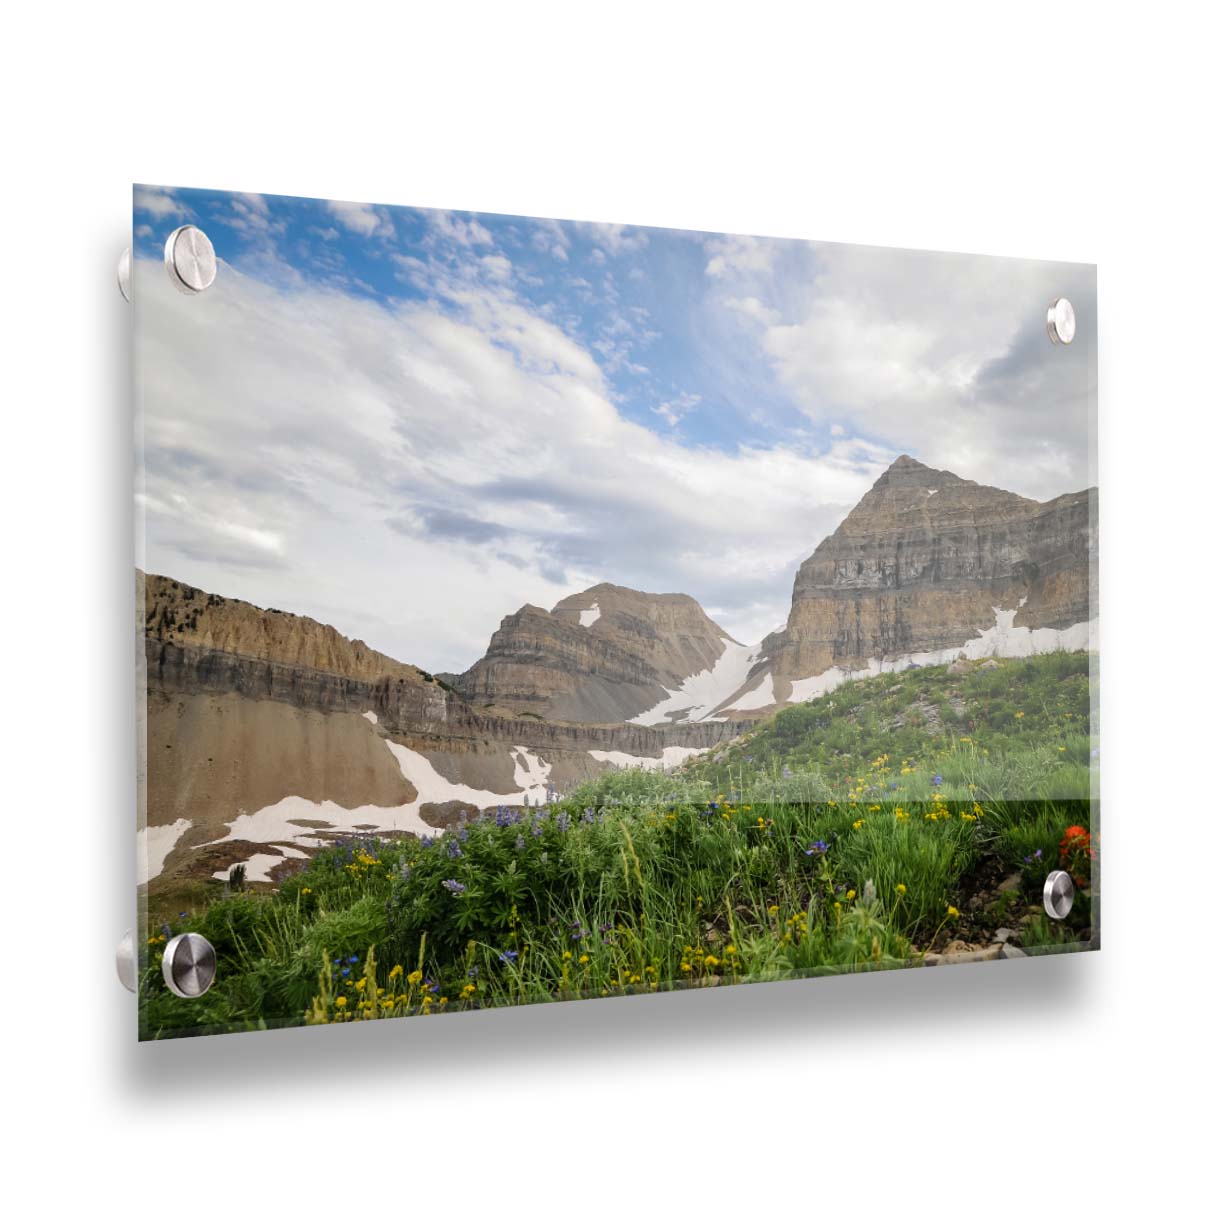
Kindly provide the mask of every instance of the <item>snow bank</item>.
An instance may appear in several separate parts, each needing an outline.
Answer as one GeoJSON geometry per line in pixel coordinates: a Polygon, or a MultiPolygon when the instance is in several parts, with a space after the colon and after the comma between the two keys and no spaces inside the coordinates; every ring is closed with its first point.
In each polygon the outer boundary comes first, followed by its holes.
{"type": "Polygon", "coordinates": [[[182,836],[191,827],[192,821],[182,818],[168,825],[148,825],[137,833],[137,868],[138,884],[144,884],[162,873],[166,859],[182,836]]]}
{"type": "Polygon", "coordinates": [[[601,614],[597,600],[590,609],[580,611],[579,616],[580,623],[582,627],[589,627],[595,623],[600,618],[601,614]]]}
{"type": "Polygon", "coordinates": [[[650,770],[663,770],[673,768],[692,756],[700,755],[706,750],[697,748],[677,746],[670,746],[663,749],[662,757],[637,756],[619,751],[589,750],[589,755],[598,761],[612,764],[622,768],[640,768],[650,770]]]}
{"type": "MultiPolygon", "coordinates": [[[[747,681],[749,672],[759,656],[760,646],[743,646],[724,637],[725,649],[712,668],[686,678],[678,690],[668,690],[668,696],[653,707],[626,721],[647,726],[670,722],[695,722],[705,720],[747,681]],[[676,719],[671,715],[684,715],[676,719]]],[[[726,721],[720,718],[709,721],[726,721]]]]}
{"type": "Polygon", "coordinates": [[[276,847],[280,854],[258,853],[239,864],[233,864],[229,867],[213,873],[214,877],[226,881],[234,866],[241,865],[246,868],[245,879],[249,882],[271,882],[270,870],[288,859],[304,859],[309,857],[304,853],[291,847],[276,847]]]}
{"type": "Polygon", "coordinates": [[[824,695],[847,681],[903,671],[914,666],[930,666],[951,663],[963,656],[975,660],[989,657],[1016,658],[1060,651],[1080,651],[1089,649],[1096,637],[1097,621],[1082,622],[1065,629],[1016,627],[1013,622],[1019,609],[1006,610],[995,608],[996,624],[988,630],[979,630],[979,636],[961,646],[934,651],[909,653],[892,660],[869,660],[866,668],[851,670],[833,667],[818,675],[794,682],[788,701],[793,704],[824,695]]]}
{"type": "Polygon", "coordinates": [[[759,684],[753,689],[736,700],[728,709],[732,711],[741,711],[758,709],[774,705],[776,701],[774,681],[771,673],[766,673],[759,684]]]}
{"type": "MultiPolygon", "coordinates": [[[[336,835],[380,831],[396,831],[434,837],[440,832],[419,815],[422,804],[456,801],[478,808],[546,802],[551,765],[519,745],[512,752],[515,784],[522,789],[507,793],[492,792],[449,781],[439,773],[426,756],[387,739],[386,746],[394,756],[403,776],[412,784],[418,795],[411,803],[395,806],[362,805],[349,809],[329,800],[317,802],[293,795],[251,813],[242,813],[228,824],[229,832],[209,845],[239,840],[260,843],[290,843],[286,846],[273,846],[280,854],[260,853],[248,860],[247,880],[269,880],[269,870],[285,859],[307,857],[293,847],[318,848],[328,845],[336,835]]],[[[225,879],[228,869],[215,874],[225,879]]]]}

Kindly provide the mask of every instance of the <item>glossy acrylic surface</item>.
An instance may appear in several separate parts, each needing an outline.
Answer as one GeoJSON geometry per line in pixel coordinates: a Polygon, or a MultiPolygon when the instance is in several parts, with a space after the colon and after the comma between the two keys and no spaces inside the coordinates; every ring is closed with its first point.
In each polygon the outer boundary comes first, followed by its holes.
{"type": "Polygon", "coordinates": [[[140,1012],[142,1038],[369,1019],[1076,950],[1099,944],[1096,685],[1096,276],[1089,266],[154,187],[136,187],[132,268],[138,462],[137,602],[141,617],[140,1012]],[[183,931],[202,933],[216,948],[216,982],[203,998],[179,999],[161,981],[160,950],[183,931]],[[186,223],[206,232],[217,255],[215,281],[193,296],[175,289],[162,258],[167,236],[186,223]],[[1068,870],[1079,889],[1064,921],[1045,915],[1042,888],[1053,869],[1068,870]],[[1075,309],[1073,342],[1051,342],[1046,312],[1061,297],[1075,309]]]}

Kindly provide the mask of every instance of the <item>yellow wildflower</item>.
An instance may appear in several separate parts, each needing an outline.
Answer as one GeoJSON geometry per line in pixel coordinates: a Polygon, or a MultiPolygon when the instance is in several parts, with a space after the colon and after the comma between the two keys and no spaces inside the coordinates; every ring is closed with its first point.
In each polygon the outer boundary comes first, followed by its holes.
{"type": "Polygon", "coordinates": [[[580,956],[579,961],[580,964],[585,964],[589,963],[589,956],[585,954],[580,956]]]}
{"type": "Polygon", "coordinates": [[[853,901],[856,896],[856,890],[852,889],[849,889],[846,894],[846,901],[853,901]]]}
{"type": "Polygon", "coordinates": [[[907,891],[906,885],[902,883],[896,886],[896,891],[901,895],[905,895],[907,891]]]}
{"type": "Polygon", "coordinates": [[[958,909],[955,906],[949,905],[947,909],[947,917],[954,919],[959,918],[960,914],[958,909]]]}

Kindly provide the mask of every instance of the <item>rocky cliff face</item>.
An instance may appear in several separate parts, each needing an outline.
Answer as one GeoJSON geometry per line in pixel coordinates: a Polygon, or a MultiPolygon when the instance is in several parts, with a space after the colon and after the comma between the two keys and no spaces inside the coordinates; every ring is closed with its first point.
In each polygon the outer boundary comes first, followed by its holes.
{"type": "Polygon", "coordinates": [[[1015,610],[1014,627],[1062,630],[1090,620],[1090,566],[1096,547],[1095,489],[1041,503],[927,467],[905,455],[896,460],[842,523],[801,566],[796,577],[787,627],[766,639],[758,673],[770,669],[776,681],[795,681],[820,675],[831,668],[860,669],[879,661],[959,647],[997,626],[996,609],[1015,610]]]}
{"type": "Polygon", "coordinates": [[[453,683],[463,697],[478,708],[486,706],[513,714],[531,713],[564,722],[595,723],[628,720],[655,705],[686,678],[710,670],[725,651],[731,639],[689,595],[648,594],[606,583],[566,598],[549,612],[530,604],[503,619],[484,657],[453,683]]]}
{"type": "MultiPolygon", "coordinates": [[[[144,644],[141,803],[146,815],[147,876],[221,873],[238,860],[265,873],[290,870],[306,848],[315,848],[342,831],[429,831],[431,826],[500,803],[539,802],[617,764],[638,763],[656,768],[677,763],[747,729],[745,721],[658,727],[639,726],[620,721],[577,723],[474,707],[436,679],[307,618],[213,595],[168,578],[136,574],[144,644]]],[[[670,596],[636,625],[618,588],[598,588],[613,628],[586,645],[615,684],[668,667],[695,666],[709,654],[707,620],[693,601],[670,596]],[[623,644],[636,634],[649,644],[636,655],[623,644]],[[678,625],[681,646],[667,646],[664,629],[678,625]]],[[[541,616],[558,635],[588,633],[592,610],[579,598],[580,606],[541,616]]],[[[658,685],[643,681],[643,691],[652,696],[658,685]]],[[[565,666],[553,655],[554,672],[565,666]]]]}

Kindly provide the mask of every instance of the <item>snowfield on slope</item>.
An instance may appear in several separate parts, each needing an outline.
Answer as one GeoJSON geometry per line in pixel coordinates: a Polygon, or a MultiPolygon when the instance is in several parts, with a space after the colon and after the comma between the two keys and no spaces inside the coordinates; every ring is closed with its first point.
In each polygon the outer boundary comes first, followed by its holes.
{"type": "Polygon", "coordinates": [[[686,678],[677,690],[668,690],[668,695],[653,707],[626,721],[636,724],[648,726],[675,722],[726,721],[722,718],[710,717],[728,698],[746,683],[750,670],[759,657],[760,645],[744,646],[724,637],[724,651],[712,668],[686,678]]]}
{"type": "Polygon", "coordinates": [[[907,670],[911,667],[933,666],[955,662],[960,657],[976,660],[990,657],[1019,658],[1058,651],[1080,651],[1090,649],[1096,640],[1097,621],[1082,622],[1064,629],[1018,627],[1013,624],[1019,608],[1010,610],[995,608],[996,624],[988,630],[979,630],[979,636],[963,645],[934,651],[909,653],[890,660],[871,659],[865,668],[849,670],[834,666],[819,675],[793,682],[788,702],[797,703],[824,695],[848,681],[907,670]]]}
{"type": "MultiPolygon", "coordinates": [[[[521,745],[512,750],[516,791],[501,794],[446,780],[424,755],[388,740],[384,741],[398,763],[401,773],[414,787],[418,796],[411,803],[395,806],[362,805],[349,809],[329,800],[317,802],[293,795],[251,813],[242,813],[228,825],[229,833],[209,844],[215,845],[230,841],[247,841],[271,846],[281,854],[258,853],[245,861],[248,881],[270,881],[270,870],[286,859],[307,857],[292,847],[322,848],[337,834],[354,834],[391,830],[433,837],[441,832],[420,816],[421,805],[458,801],[480,809],[502,805],[541,804],[548,800],[548,781],[552,766],[521,745]]],[[[227,878],[230,868],[214,873],[219,878],[227,878]]],[[[160,871],[164,853],[155,873],[160,871]]]]}
{"type": "Polygon", "coordinates": [[[590,756],[600,762],[613,764],[619,768],[637,768],[649,770],[666,770],[676,767],[692,756],[701,755],[706,749],[677,746],[664,747],[661,757],[637,756],[620,751],[588,750],[590,756]]]}

